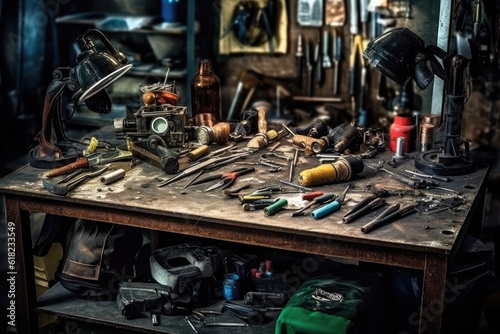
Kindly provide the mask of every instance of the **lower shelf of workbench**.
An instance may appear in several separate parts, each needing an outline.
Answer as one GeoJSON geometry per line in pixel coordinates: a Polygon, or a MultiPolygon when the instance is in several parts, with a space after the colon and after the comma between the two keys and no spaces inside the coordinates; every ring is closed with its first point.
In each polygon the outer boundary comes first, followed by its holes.
{"type": "MultiPolygon", "coordinates": [[[[129,333],[195,333],[186,320],[184,316],[173,316],[161,315],[161,324],[154,327],[148,315],[135,319],[125,319],[120,313],[115,301],[93,301],[81,299],[58,283],[38,299],[37,313],[52,314],[65,319],[70,319],[76,322],[71,326],[78,326],[78,322],[93,326],[103,326],[102,333],[111,333],[108,329],[113,328],[125,330],[129,333]]],[[[207,327],[201,322],[197,322],[190,317],[191,321],[199,333],[214,334],[234,333],[243,334],[257,333],[261,334],[274,333],[276,320],[280,312],[266,312],[267,319],[261,324],[244,327],[207,327]]],[[[224,309],[221,315],[207,315],[205,322],[232,323],[243,323],[243,321],[224,309]]]]}

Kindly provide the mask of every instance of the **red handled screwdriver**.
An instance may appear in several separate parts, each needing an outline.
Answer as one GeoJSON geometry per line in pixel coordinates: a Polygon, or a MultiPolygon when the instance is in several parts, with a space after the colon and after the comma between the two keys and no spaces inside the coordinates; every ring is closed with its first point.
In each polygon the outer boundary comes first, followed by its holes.
{"type": "Polygon", "coordinates": [[[311,201],[318,197],[323,195],[324,193],[320,191],[316,191],[312,192],[304,193],[301,198],[304,200],[311,201]]]}

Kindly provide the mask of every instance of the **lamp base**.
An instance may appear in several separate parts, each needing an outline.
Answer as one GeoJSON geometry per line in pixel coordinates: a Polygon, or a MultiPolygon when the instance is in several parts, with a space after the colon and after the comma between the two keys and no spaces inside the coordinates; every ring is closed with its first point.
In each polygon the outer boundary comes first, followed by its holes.
{"type": "Polygon", "coordinates": [[[35,168],[46,169],[51,169],[58,168],[64,166],[73,162],[80,157],[79,153],[74,144],[75,143],[58,143],[57,146],[60,150],[59,152],[51,152],[51,154],[46,154],[46,147],[44,150],[41,145],[37,145],[29,151],[28,159],[29,165],[35,168]],[[41,152],[45,152],[42,155],[41,152]]]}
{"type": "Polygon", "coordinates": [[[428,174],[452,176],[467,174],[473,172],[476,168],[476,164],[469,157],[463,156],[454,156],[443,153],[443,151],[433,150],[434,151],[421,152],[416,155],[414,164],[417,169],[428,174]]]}

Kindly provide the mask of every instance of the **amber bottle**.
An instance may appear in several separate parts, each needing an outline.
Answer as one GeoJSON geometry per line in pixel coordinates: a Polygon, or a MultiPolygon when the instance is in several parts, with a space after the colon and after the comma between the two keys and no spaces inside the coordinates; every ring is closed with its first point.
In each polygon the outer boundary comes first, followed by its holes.
{"type": "Polygon", "coordinates": [[[191,82],[192,115],[195,125],[201,125],[203,119],[213,118],[210,116],[211,114],[217,123],[221,119],[221,114],[220,83],[218,78],[213,71],[211,61],[207,59],[200,60],[197,74],[191,82]]]}

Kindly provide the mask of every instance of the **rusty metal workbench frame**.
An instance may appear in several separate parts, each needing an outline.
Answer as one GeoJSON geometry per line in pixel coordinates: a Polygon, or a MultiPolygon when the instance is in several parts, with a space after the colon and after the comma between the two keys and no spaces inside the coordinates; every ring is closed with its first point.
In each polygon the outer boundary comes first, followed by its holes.
{"type": "MultiPolygon", "coordinates": [[[[468,199],[468,207],[457,213],[449,223],[449,212],[433,215],[434,219],[397,222],[366,235],[359,232],[359,225],[345,224],[335,224],[331,221],[319,222],[307,217],[290,219],[289,214],[278,214],[273,217],[263,217],[261,212],[245,212],[237,205],[222,204],[221,194],[209,194],[199,190],[183,195],[179,194],[182,185],[162,188],[143,184],[156,182],[155,173],[161,178],[163,174],[147,164],[141,164],[130,172],[122,183],[112,192],[96,192],[96,184],[93,179],[67,196],[59,196],[48,193],[41,185],[41,177],[45,171],[26,166],[0,180],[0,192],[4,193],[7,221],[14,224],[16,247],[16,312],[18,316],[18,332],[27,334],[38,332],[31,240],[30,212],[47,213],[139,227],[154,230],[201,237],[238,243],[362,261],[421,270],[423,274],[423,280],[419,327],[421,332],[440,333],[448,264],[472,222],[477,222],[481,218],[488,171],[487,167],[480,169],[454,185],[465,192],[468,199]],[[465,184],[474,185],[474,189],[464,188],[465,184]],[[186,201],[182,196],[190,196],[186,201]]],[[[367,182],[374,176],[368,173],[361,182],[367,182]]],[[[346,186],[341,184],[331,189],[335,192],[346,186]]],[[[383,183],[387,180],[380,176],[379,181],[383,183]]]]}

